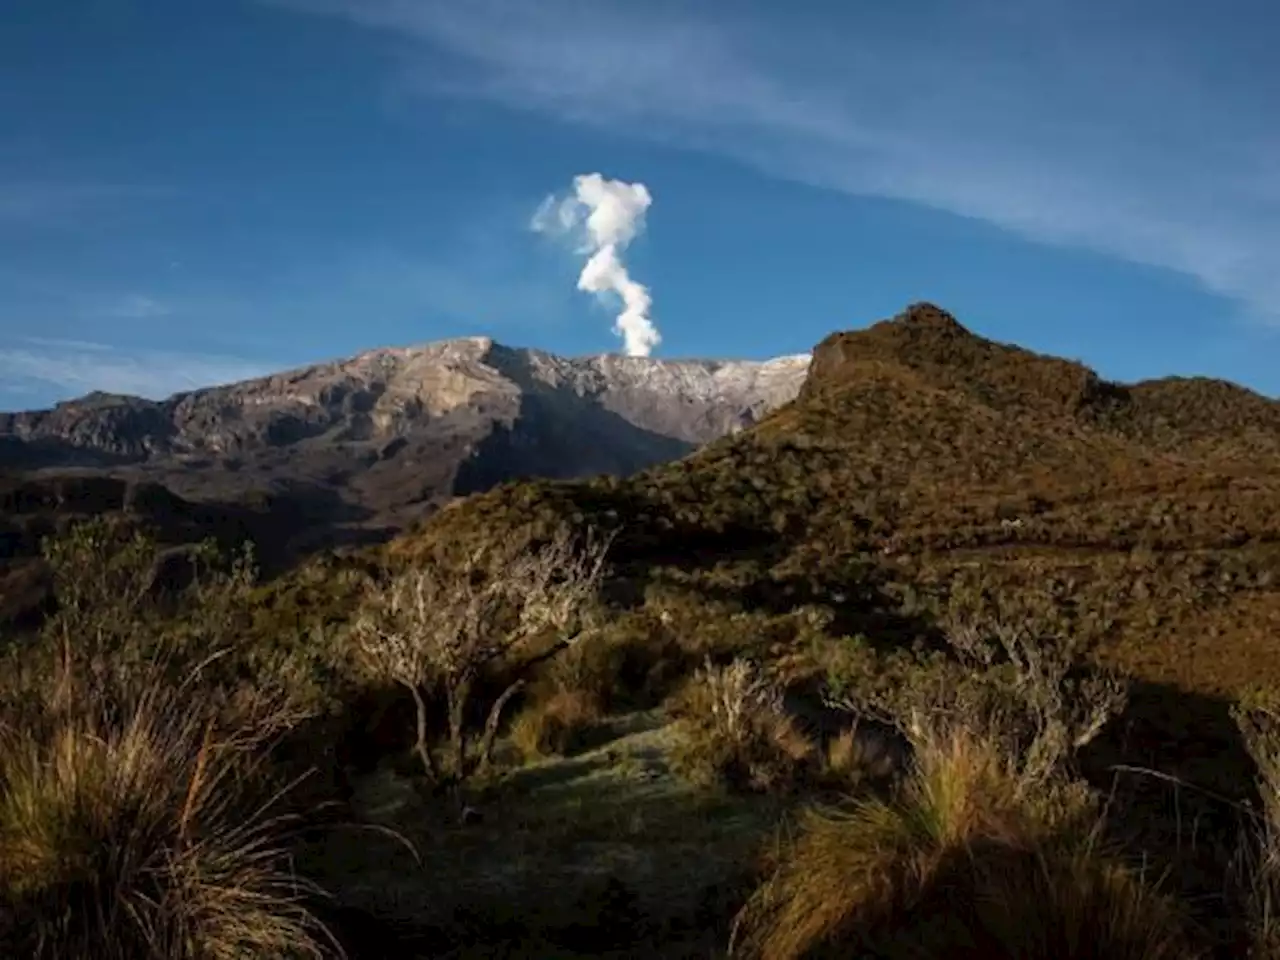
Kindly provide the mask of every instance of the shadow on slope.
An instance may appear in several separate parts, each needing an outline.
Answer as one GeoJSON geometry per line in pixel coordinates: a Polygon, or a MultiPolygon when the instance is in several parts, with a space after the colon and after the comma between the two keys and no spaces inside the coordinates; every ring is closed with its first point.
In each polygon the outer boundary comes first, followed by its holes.
{"type": "Polygon", "coordinates": [[[645,723],[618,722],[614,740],[585,754],[517,769],[471,798],[481,817],[464,824],[437,802],[423,797],[412,782],[383,767],[358,783],[352,805],[367,822],[393,827],[410,839],[423,854],[419,865],[403,846],[360,832],[331,832],[313,852],[322,882],[337,894],[343,908],[434,932],[434,954],[463,957],[628,956],[704,956],[727,941],[729,919],[750,890],[761,842],[778,824],[785,807],[769,798],[737,799],[698,792],[673,776],[666,758],[674,731],[653,713],[645,723]]]}
{"type": "Polygon", "coordinates": [[[571,479],[601,474],[628,475],[659,463],[679,459],[693,450],[696,445],[640,428],[616,413],[566,391],[542,390],[523,393],[516,418],[510,425],[499,422],[460,465],[454,483],[454,493],[463,497],[520,477],[571,479]]]}
{"type": "MultiPolygon", "coordinates": [[[[22,628],[34,626],[47,605],[49,586],[40,557],[41,540],[75,523],[104,513],[122,515],[147,532],[171,556],[200,541],[211,539],[226,553],[237,552],[246,541],[254,545],[255,560],[265,578],[273,578],[288,569],[304,554],[319,547],[313,536],[316,528],[346,523],[320,542],[328,548],[339,542],[358,547],[387,540],[389,531],[361,527],[369,512],[341,500],[336,492],[296,482],[276,491],[259,491],[242,501],[188,500],[154,480],[85,472],[15,474],[0,480],[0,624],[22,628]]],[[[161,564],[161,579],[184,564],[161,564]]]]}
{"type": "Polygon", "coordinates": [[[1252,828],[1245,806],[1258,810],[1257,769],[1230,714],[1232,704],[1227,698],[1182,690],[1172,685],[1135,680],[1127,708],[1085,749],[1081,758],[1083,772],[1092,785],[1109,797],[1108,824],[1112,835],[1134,853],[1140,853],[1154,876],[1166,875],[1168,887],[1191,906],[1195,918],[1211,932],[1214,941],[1227,946],[1226,956],[1243,956],[1246,937],[1223,897],[1242,829],[1252,828]]]}

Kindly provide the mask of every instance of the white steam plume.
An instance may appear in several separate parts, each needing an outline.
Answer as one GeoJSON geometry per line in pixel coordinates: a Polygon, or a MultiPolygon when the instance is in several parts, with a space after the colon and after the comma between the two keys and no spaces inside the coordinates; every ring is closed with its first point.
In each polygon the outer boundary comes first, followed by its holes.
{"type": "Polygon", "coordinates": [[[611,293],[620,298],[623,308],[612,330],[622,338],[626,355],[645,357],[661,342],[661,337],[649,314],[652,302],[648,289],[631,278],[619,255],[643,228],[645,214],[653,199],[644,184],[607,180],[599,172],[574,177],[574,194],[564,197],[548,196],[534,215],[531,225],[536,232],[555,234],[582,231],[579,252],[590,255],[578,278],[577,289],[604,297],[611,293]]]}

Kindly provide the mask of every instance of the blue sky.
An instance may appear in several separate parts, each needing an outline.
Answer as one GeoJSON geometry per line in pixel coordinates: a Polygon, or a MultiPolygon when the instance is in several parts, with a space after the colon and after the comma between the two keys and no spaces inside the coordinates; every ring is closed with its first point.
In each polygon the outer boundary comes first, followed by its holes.
{"type": "Polygon", "coordinates": [[[1184,0],[920,0],[895,4],[743,0],[6,0],[0,20],[0,409],[38,406],[98,388],[153,396],[388,345],[475,334],[570,354],[620,350],[611,308],[575,288],[584,257],[568,242],[529,229],[538,204],[588,172],[645,185],[652,199],[644,229],[624,252],[627,268],[650,291],[661,356],[763,357],[805,351],[829,331],[866,325],[917,299],[933,299],[983,335],[1082,359],[1114,379],[1208,373],[1280,395],[1280,65],[1271,53],[1280,11],[1264,0],[1214,5],[1184,0]]]}

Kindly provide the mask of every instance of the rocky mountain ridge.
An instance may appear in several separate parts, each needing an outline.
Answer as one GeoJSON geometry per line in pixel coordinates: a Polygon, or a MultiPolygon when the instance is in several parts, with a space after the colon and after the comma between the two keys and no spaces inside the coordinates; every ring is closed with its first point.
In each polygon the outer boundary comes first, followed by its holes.
{"type": "Polygon", "coordinates": [[[377,443],[406,438],[424,426],[465,411],[511,424],[523,396],[539,396],[561,406],[587,402],[620,416],[634,427],[691,444],[701,443],[746,424],[794,397],[808,368],[807,354],[766,361],[661,360],[608,355],[567,358],[537,350],[506,347],[484,336],[440,341],[417,346],[371,350],[347,359],[303,367],[244,382],[180,393],[160,402],[97,392],[46,410],[0,414],[0,437],[9,442],[8,460],[19,460],[17,444],[27,444],[30,466],[97,466],[238,456],[320,440],[336,443],[377,443]]]}

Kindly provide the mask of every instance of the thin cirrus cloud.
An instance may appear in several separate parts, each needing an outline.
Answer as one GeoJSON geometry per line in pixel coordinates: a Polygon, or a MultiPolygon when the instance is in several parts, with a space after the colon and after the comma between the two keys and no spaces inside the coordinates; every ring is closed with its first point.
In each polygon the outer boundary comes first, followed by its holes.
{"type": "Polygon", "coordinates": [[[24,179],[0,178],[0,224],[9,224],[24,228],[68,228],[83,225],[85,216],[93,216],[114,208],[128,207],[170,196],[173,192],[171,188],[127,183],[49,181],[24,179]]]}
{"type": "Polygon", "coordinates": [[[25,337],[8,344],[0,344],[0,381],[15,394],[48,395],[63,398],[80,395],[94,390],[159,399],[190,389],[240,381],[270,373],[269,366],[240,358],[209,354],[147,349],[130,350],[85,340],[25,337]]]}
{"type": "Polygon", "coordinates": [[[140,294],[131,294],[105,306],[98,315],[106,318],[144,320],[169,316],[174,312],[171,306],[152,297],[140,294]]]}
{"type": "Polygon", "coordinates": [[[1262,33],[1244,16],[1211,20],[1193,4],[1068,3],[1063,0],[979,0],[962,5],[923,3],[906,12],[874,4],[828,7],[822,18],[779,5],[553,0],[262,0],[268,3],[399,34],[417,43],[422,56],[404,61],[402,79],[425,95],[480,98],[563,120],[728,156],[779,177],[853,194],[899,199],[989,222],[1036,241],[1081,248],[1186,275],[1256,318],[1280,320],[1280,183],[1268,92],[1280,85],[1280,71],[1258,46],[1262,33]]]}

